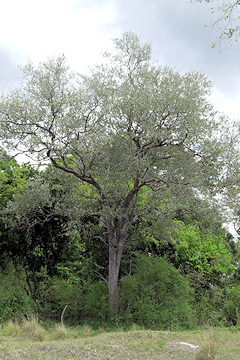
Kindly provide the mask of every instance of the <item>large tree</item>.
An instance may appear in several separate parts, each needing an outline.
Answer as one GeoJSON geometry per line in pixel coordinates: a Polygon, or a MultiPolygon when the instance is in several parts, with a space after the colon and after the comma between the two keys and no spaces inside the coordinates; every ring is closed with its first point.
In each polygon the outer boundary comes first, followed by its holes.
{"type": "Polygon", "coordinates": [[[118,309],[118,288],[119,272],[123,251],[131,229],[141,214],[151,211],[150,196],[155,195],[155,208],[165,206],[172,193],[183,195],[187,204],[187,189],[203,194],[206,189],[212,191],[218,180],[222,166],[220,154],[221,146],[219,134],[212,107],[207,100],[211,85],[202,73],[192,72],[182,75],[171,68],[158,66],[151,60],[151,48],[149,44],[142,44],[135,34],[127,32],[119,39],[115,39],[115,51],[111,54],[106,54],[103,64],[94,67],[88,75],[78,75],[70,72],[63,57],[52,59],[35,67],[30,64],[23,69],[24,81],[20,88],[2,97],[0,107],[1,140],[9,147],[32,156],[43,164],[50,161],[54,167],[74,176],[85,185],[86,198],[82,204],[93,204],[101,225],[105,228],[109,253],[108,279],[109,302],[112,313],[116,316],[118,309]],[[145,208],[139,205],[138,197],[144,188],[149,190],[145,193],[145,208]]]}

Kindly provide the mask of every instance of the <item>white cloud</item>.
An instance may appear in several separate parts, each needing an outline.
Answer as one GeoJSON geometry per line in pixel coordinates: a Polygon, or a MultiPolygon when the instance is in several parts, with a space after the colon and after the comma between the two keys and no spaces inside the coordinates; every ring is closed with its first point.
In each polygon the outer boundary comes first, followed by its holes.
{"type": "Polygon", "coordinates": [[[83,73],[86,67],[101,61],[101,53],[108,49],[112,46],[111,39],[121,35],[122,31],[130,30],[135,31],[143,40],[152,42],[154,57],[161,63],[172,66],[183,72],[190,70],[197,70],[205,72],[214,83],[215,87],[211,100],[219,110],[223,111],[231,117],[240,118],[239,100],[240,96],[240,89],[238,85],[240,80],[238,59],[240,55],[240,45],[225,49],[223,53],[211,48],[212,41],[215,37],[215,33],[203,25],[210,24],[211,12],[208,5],[192,3],[189,0],[31,0],[2,0],[0,7],[1,18],[0,27],[0,47],[1,53],[6,55],[1,62],[4,66],[0,75],[0,85],[3,90],[14,83],[13,75],[18,73],[12,68],[29,60],[37,62],[53,56],[64,53],[72,69],[83,73]],[[10,61],[3,61],[6,57],[10,61]]]}
{"type": "Polygon", "coordinates": [[[238,102],[240,91],[240,86],[239,88],[235,95],[230,97],[226,94],[215,87],[214,87],[212,93],[210,97],[210,102],[215,106],[216,110],[227,115],[227,117],[233,120],[240,120],[240,116],[239,101],[238,102]]]}
{"type": "Polygon", "coordinates": [[[109,47],[110,41],[104,30],[106,25],[114,22],[116,18],[116,10],[113,3],[107,2],[101,6],[95,6],[85,7],[81,1],[71,0],[43,0],[39,1],[29,0],[9,0],[1,4],[1,11],[0,36],[0,43],[5,46],[17,49],[26,55],[25,56],[35,62],[59,54],[64,53],[73,65],[79,67],[79,64],[87,65],[96,61],[96,57],[107,48],[109,47]]]}

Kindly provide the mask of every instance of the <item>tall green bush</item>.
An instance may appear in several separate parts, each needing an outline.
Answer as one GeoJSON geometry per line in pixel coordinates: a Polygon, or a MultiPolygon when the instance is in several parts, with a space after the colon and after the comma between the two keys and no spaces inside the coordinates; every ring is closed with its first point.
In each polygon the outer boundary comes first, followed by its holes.
{"type": "Polygon", "coordinates": [[[166,259],[149,256],[145,256],[139,262],[133,275],[124,277],[121,282],[121,314],[128,320],[145,326],[151,328],[173,329],[182,328],[189,328],[195,325],[195,316],[191,306],[192,297],[191,290],[186,279],[166,259]]]}

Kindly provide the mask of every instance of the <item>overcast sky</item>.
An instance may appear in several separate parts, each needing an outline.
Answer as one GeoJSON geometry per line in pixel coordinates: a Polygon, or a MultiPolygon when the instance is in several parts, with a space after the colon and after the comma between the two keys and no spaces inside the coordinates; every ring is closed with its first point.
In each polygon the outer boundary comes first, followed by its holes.
{"type": "Polygon", "coordinates": [[[183,73],[192,70],[203,71],[214,84],[214,89],[211,100],[215,105],[217,110],[223,111],[231,118],[240,118],[240,72],[239,68],[240,50],[240,43],[228,44],[223,45],[221,51],[217,48],[213,49],[212,44],[216,39],[216,31],[212,29],[210,25],[213,18],[210,6],[206,4],[193,3],[189,0],[26,0],[0,0],[0,12],[1,16],[0,27],[0,89],[4,91],[19,84],[22,74],[17,66],[25,64],[29,59],[35,63],[56,55],[65,54],[72,69],[83,73],[88,66],[101,61],[101,54],[112,46],[111,38],[120,37],[123,32],[130,30],[136,33],[143,41],[152,43],[153,55],[160,65],[168,65],[175,68],[183,73]]]}

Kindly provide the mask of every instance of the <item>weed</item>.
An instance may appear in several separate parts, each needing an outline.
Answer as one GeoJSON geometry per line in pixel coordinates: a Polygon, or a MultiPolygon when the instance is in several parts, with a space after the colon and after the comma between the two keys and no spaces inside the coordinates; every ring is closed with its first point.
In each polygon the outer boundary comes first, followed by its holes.
{"type": "Polygon", "coordinates": [[[211,330],[202,338],[202,343],[200,352],[197,354],[196,359],[197,360],[213,360],[217,357],[216,356],[218,345],[215,333],[211,330]]]}

